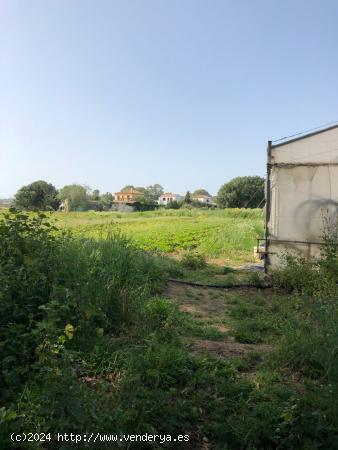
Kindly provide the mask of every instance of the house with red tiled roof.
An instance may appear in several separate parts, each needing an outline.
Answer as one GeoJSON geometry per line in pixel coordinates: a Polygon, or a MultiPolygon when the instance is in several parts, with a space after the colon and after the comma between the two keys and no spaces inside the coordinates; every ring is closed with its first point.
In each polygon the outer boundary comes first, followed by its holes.
{"type": "Polygon", "coordinates": [[[144,193],[140,192],[133,188],[131,188],[128,190],[115,193],[114,202],[115,203],[133,204],[137,202],[140,198],[144,196],[144,193]]]}

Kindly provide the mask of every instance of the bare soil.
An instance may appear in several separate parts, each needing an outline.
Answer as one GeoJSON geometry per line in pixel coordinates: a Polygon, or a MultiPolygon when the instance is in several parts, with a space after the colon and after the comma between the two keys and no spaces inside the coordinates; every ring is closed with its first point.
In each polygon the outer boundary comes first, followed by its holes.
{"type": "MultiPolygon", "coordinates": [[[[175,301],[178,305],[180,310],[189,314],[203,322],[207,325],[212,326],[223,333],[225,333],[224,340],[217,340],[205,339],[188,336],[181,337],[186,346],[187,345],[192,354],[196,355],[205,353],[224,358],[242,355],[253,352],[263,354],[273,351],[273,346],[264,343],[256,344],[248,344],[236,342],[235,338],[231,334],[232,331],[230,318],[231,304],[231,297],[233,294],[230,289],[226,289],[222,290],[213,288],[207,288],[180,284],[173,282],[168,282],[164,292],[164,296],[175,301]]],[[[252,290],[247,288],[240,291],[236,290],[236,295],[243,295],[247,296],[252,294],[252,290]]]]}

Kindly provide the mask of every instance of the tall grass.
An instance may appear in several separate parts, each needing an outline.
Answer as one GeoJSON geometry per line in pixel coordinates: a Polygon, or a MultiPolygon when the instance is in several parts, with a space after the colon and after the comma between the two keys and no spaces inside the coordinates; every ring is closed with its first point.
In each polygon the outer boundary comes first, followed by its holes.
{"type": "MultiPolygon", "coordinates": [[[[276,350],[267,360],[255,357],[260,363],[251,379],[241,374],[246,361],[192,355],[179,339],[187,330],[200,335],[201,324],[183,316],[174,303],[155,295],[171,266],[163,266],[161,258],[152,258],[134,247],[130,240],[118,234],[110,235],[104,240],[93,240],[56,232],[44,216],[29,216],[13,212],[0,220],[0,326],[1,339],[0,354],[2,363],[1,394],[2,398],[0,448],[18,448],[9,440],[11,432],[78,433],[116,433],[189,435],[189,444],[178,447],[177,442],[167,442],[166,448],[265,449],[337,449],[338,439],[337,298],[325,299],[299,295],[266,299],[237,293],[232,313],[236,336],[243,342],[271,342],[276,350]]],[[[63,445],[53,440],[43,443],[23,444],[23,448],[50,449],[69,448],[68,442],[63,445]]],[[[128,442],[128,449],[159,448],[158,444],[128,442]]],[[[100,444],[91,448],[114,448],[100,444]]],[[[81,442],[78,448],[89,448],[81,442]]]]}
{"type": "Polygon", "coordinates": [[[3,216],[0,222],[0,338],[1,373],[0,386],[5,418],[6,408],[13,409],[20,395],[33,380],[45,379],[46,374],[53,377],[73,369],[72,359],[80,352],[89,352],[108,335],[116,336],[139,321],[138,316],[143,307],[142,304],[163,279],[165,275],[153,259],[133,247],[128,239],[118,235],[111,235],[103,241],[94,241],[86,239],[76,239],[70,234],[57,234],[45,215],[30,216],[14,211],[3,216]]]}

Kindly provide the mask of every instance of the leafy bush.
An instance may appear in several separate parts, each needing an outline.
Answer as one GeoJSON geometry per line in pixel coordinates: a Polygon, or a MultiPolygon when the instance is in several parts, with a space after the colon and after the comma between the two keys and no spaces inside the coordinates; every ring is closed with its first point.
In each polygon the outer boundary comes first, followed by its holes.
{"type": "Polygon", "coordinates": [[[185,268],[192,269],[190,270],[195,270],[205,268],[207,264],[204,256],[200,254],[196,253],[187,253],[182,257],[181,261],[181,265],[185,268]]]}
{"type": "Polygon", "coordinates": [[[168,202],[166,206],[166,209],[173,209],[175,210],[180,209],[181,205],[182,207],[182,202],[176,201],[177,200],[172,200],[168,202]]]}
{"type": "Polygon", "coordinates": [[[273,279],[278,286],[288,290],[297,292],[301,294],[312,296],[323,299],[334,299],[338,297],[338,224],[337,219],[329,220],[323,217],[323,230],[321,252],[320,258],[315,260],[311,260],[301,257],[297,257],[286,253],[282,257],[283,268],[276,270],[273,274],[273,279]]]}
{"type": "Polygon", "coordinates": [[[222,185],[218,192],[217,199],[218,206],[221,208],[256,208],[263,205],[264,197],[264,179],[258,176],[246,176],[244,177],[236,177],[229,182],[222,185]]]}
{"type": "Polygon", "coordinates": [[[47,220],[45,215],[39,214],[32,218],[23,213],[17,213],[12,211],[0,219],[0,238],[1,242],[0,251],[0,338],[2,343],[0,348],[1,364],[0,386],[3,398],[10,400],[28,377],[31,366],[34,361],[34,352],[39,340],[35,333],[36,323],[42,320],[44,314],[41,308],[52,295],[53,287],[53,282],[57,268],[57,261],[55,256],[58,251],[56,240],[52,233],[53,227],[47,220]]]}
{"type": "Polygon", "coordinates": [[[65,351],[90,351],[102,335],[109,333],[116,335],[137,321],[140,306],[149,294],[150,289],[155,289],[164,277],[163,271],[151,258],[139,251],[134,249],[128,240],[118,235],[112,235],[102,241],[95,241],[76,239],[67,234],[55,235],[56,229],[50,223],[45,215],[39,214],[31,217],[26,214],[12,210],[0,219],[0,282],[2,287],[0,294],[1,377],[0,382],[2,398],[9,404],[15,399],[18,393],[40,366],[44,372],[46,365],[56,370],[60,356],[65,351]]]}
{"type": "Polygon", "coordinates": [[[296,380],[301,386],[287,403],[282,415],[283,421],[278,431],[280,441],[282,448],[307,448],[336,449],[338,442],[338,418],[337,414],[338,406],[337,396],[338,390],[338,330],[337,326],[338,314],[337,298],[326,302],[320,300],[299,297],[292,299],[294,303],[294,310],[293,315],[285,325],[284,332],[277,352],[271,355],[270,364],[278,370],[282,370],[286,375],[296,380]]]}
{"type": "Polygon", "coordinates": [[[18,190],[15,196],[15,203],[16,207],[21,208],[28,210],[38,211],[55,210],[57,209],[60,203],[58,200],[57,195],[58,193],[56,189],[53,185],[42,180],[39,180],[22,187],[18,190]]]}

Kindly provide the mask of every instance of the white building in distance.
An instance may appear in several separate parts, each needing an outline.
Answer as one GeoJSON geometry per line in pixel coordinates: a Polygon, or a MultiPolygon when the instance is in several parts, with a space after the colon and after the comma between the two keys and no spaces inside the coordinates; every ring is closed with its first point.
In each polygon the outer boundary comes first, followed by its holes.
{"type": "Polygon", "coordinates": [[[169,193],[165,193],[161,195],[158,200],[158,204],[161,205],[165,206],[166,205],[170,202],[172,201],[176,201],[178,202],[183,200],[184,198],[184,197],[178,194],[169,193]]]}
{"type": "Polygon", "coordinates": [[[197,195],[192,195],[191,197],[193,201],[197,201],[201,203],[208,204],[212,204],[213,202],[213,197],[209,195],[199,194],[197,195]]]}

